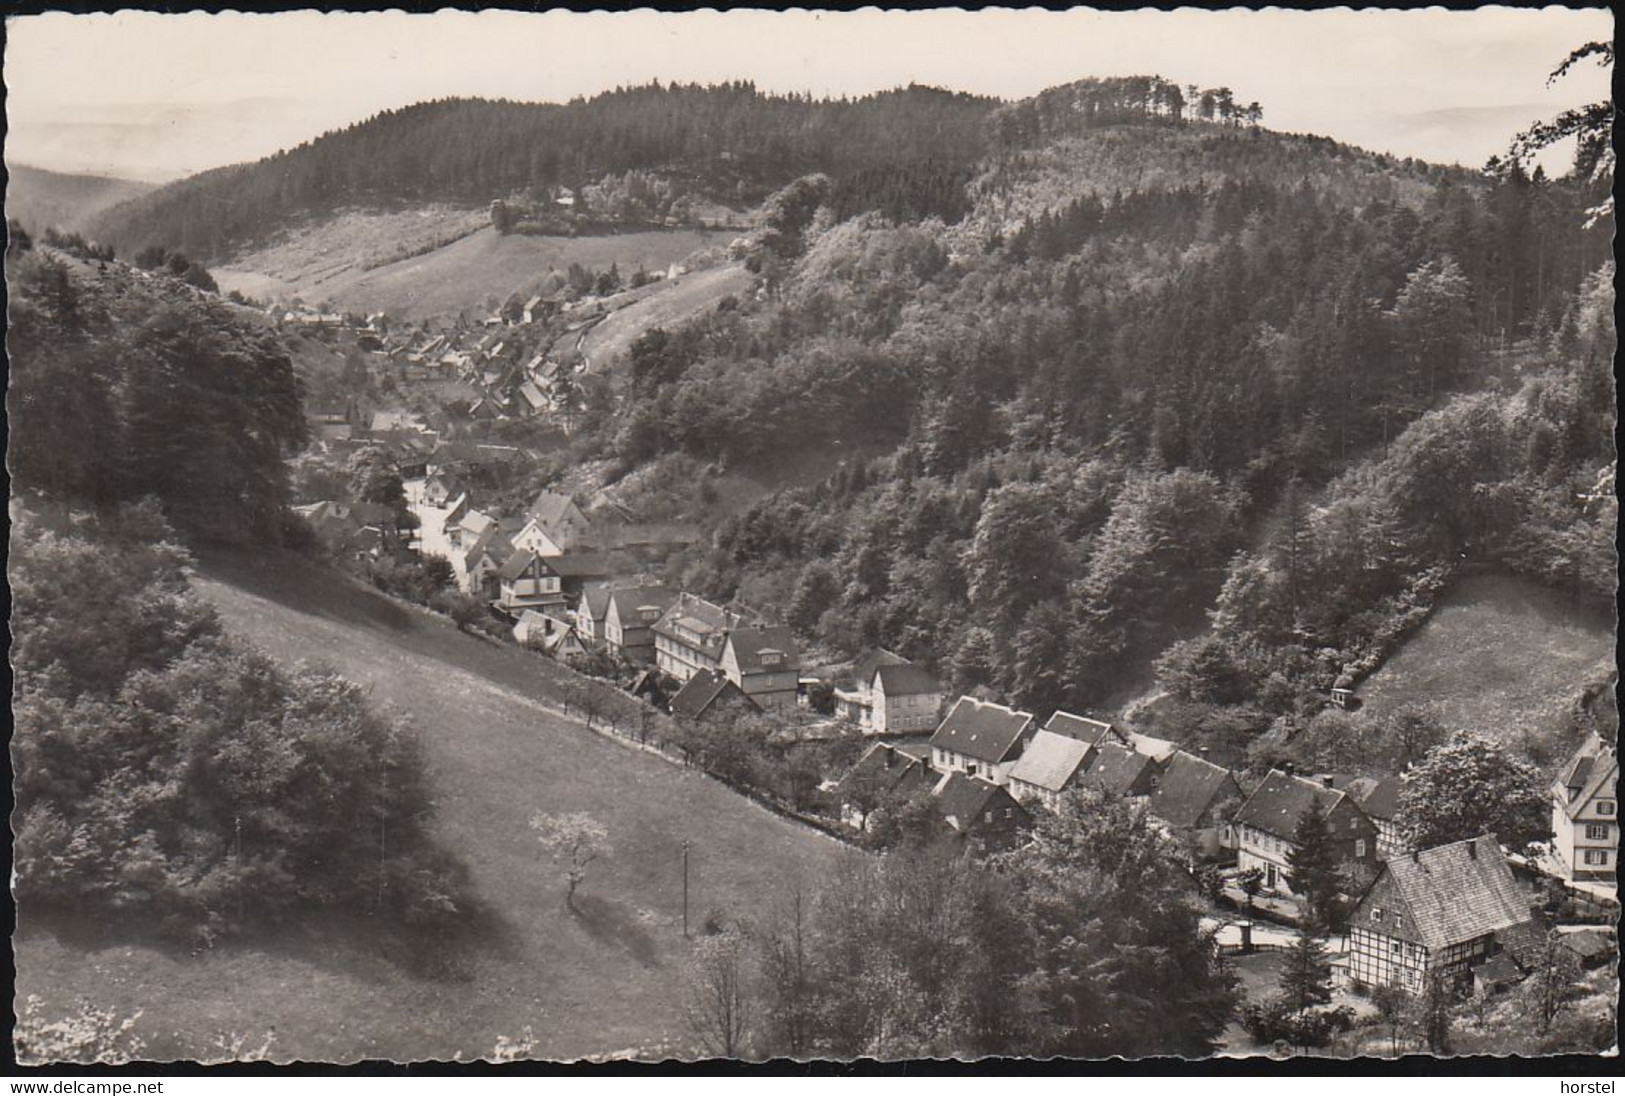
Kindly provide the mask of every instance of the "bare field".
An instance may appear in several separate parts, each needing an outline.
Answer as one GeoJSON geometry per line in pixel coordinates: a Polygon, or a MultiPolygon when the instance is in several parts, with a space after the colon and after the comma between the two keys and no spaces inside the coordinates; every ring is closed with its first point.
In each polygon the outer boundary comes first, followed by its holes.
{"type": "Polygon", "coordinates": [[[1611,671],[1614,644],[1612,624],[1575,612],[1559,594],[1528,580],[1502,575],[1483,575],[1464,578],[1451,588],[1425,624],[1358,690],[1366,711],[1375,714],[1410,704],[1432,709],[1447,726],[1468,729],[1513,743],[1526,733],[1539,733],[1560,723],[1586,685],[1611,671]]]}
{"type": "Polygon", "coordinates": [[[465,312],[471,319],[514,294],[532,292],[551,271],[566,271],[573,262],[589,269],[606,270],[614,263],[625,277],[642,268],[653,272],[732,237],[725,231],[674,230],[577,237],[500,235],[488,225],[488,214],[465,211],[438,211],[419,225],[411,221],[420,211],[395,214],[348,214],[322,226],[305,230],[280,245],[241,257],[213,271],[222,291],[238,290],[257,299],[286,299],[297,295],[308,303],[362,313],[381,310],[408,321],[448,322],[465,312]],[[423,246],[432,248],[421,254],[391,258],[393,249],[409,252],[423,246]],[[442,246],[433,246],[435,232],[452,238],[442,246]]]}

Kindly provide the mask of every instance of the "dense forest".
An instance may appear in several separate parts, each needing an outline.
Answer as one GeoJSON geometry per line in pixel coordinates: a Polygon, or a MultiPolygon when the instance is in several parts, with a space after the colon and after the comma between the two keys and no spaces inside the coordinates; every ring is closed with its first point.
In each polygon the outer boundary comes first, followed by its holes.
{"type": "Polygon", "coordinates": [[[896,174],[958,177],[982,153],[982,122],[996,101],[918,86],[847,101],[764,94],[746,82],[704,87],[656,83],[556,105],[447,99],[390,111],[259,162],[211,170],[110,210],[95,222],[93,234],[125,250],[157,243],[211,261],[231,248],[276,232],[298,216],[350,205],[443,201],[480,206],[507,195],[594,184],[604,176],[652,169],[684,181],[693,192],[739,207],[753,205],[775,187],[810,171],[825,171],[863,190],[896,174]]]}
{"type": "MultiPolygon", "coordinates": [[[[1254,178],[1076,197],[967,247],[963,232],[939,222],[897,223],[871,211],[841,222],[827,211],[828,180],[805,179],[769,203],[762,228],[767,299],[644,339],[632,352],[633,393],[610,449],[625,470],[664,460],[746,470],[787,451],[855,453],[833,477],[766,495],[727,523],[685,579],[708,594],[779,606],[808,639],[848,654],[877,642],[931,664],[961,691],[982,685],[1038,711],[1120,703],[1138,670],[1215,611],[1216,630],[1171,650],[1161,664],[1164,691],[1191,703],[1177,732],[1248,741],[1282,718],[1307,718],[1339,675],[1369,672],[1464,563],[1528,573],[1584,604],[1605,607],[1613,589],[1612,502],[1589,493],[1613,459],[1608,228],[1585,227],[1603,186],[1579,177],[1553,181],[1508,161],[1465,185],[1453,175],[1415,176],[1420,201],[1350,203],[1337,156],[1323,173],[1276,183],[1254,178]]],[[[1273,136],[1237,136],[1240,157],[1273,136]]]]}
{"type": "Polygon", "coordinates": [[[8,257],[11,314],[8,460],[15,494],[8,574],[13,601],[15,893],[25,912],[94,921],[124,919],[194,949],[271,922],[306,926],[323,915],[372,916],[406,963],[436,963],[473,910],[464,869],[430,837],[432,796],[420,749],[409,728],[374,709],[361,688],[315,666],[281,667],[223,634],[214,610],[190,591],[191,545],[277,542],[288,523],[286,458],[305,437],[300,390],[286,353],[271,333],[171,274],[150,274],[25,251],[8,257]]]}
{"type": "Polygon", "coordinates": [[[839,218],[876,210],[899,222],[935,216],[952,223],[967,213],[975,168],[992,152],[996,166],[1048,146],[1061,138],[1121,125],[1196,125],[1224,133],[1259,124],[1259,105],[1237,106],[1229,89],[1181,89],[1157,77],[1079,81],[1017,104],[917,85],[854,99],[766,94],[745,81],[709,86],[652,83],[559,104],[447,99],[393,110],[255,163],[210,170],[104,212],[91,223],[91,235],[126,252],[156,244],[210,261],[282,230],[298,218],[346,206],[441,201],[477,206],[508,199],[544,201],[559,188],[570,188],[581,203],[594,190],[662,190],[666,212],[673,197],[691,196],[745,209],[797,176],[819,171],[833,179],[832,209],[839,218]]]}

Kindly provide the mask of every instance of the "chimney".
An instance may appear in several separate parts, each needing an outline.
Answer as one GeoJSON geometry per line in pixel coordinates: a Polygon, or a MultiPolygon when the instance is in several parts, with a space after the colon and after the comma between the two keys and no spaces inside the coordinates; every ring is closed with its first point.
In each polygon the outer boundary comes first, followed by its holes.
{"type": "Polygon", "coordinates": [[[1468,840],[1468,851],[1470,859],[1477,860],[1477,843],[1476,839],[1468,840]]]}
{"type": "Polygon", "coordinates": [[[1327,788],[1334,788],[1334,776],[1331,774],[1323,774],[1321,777],[1322,784],[1327,788]]]}

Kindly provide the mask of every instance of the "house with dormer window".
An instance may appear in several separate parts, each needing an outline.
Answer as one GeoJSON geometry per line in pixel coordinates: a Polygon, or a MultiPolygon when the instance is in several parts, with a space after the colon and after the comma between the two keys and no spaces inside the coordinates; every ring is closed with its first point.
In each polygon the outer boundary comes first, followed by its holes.
{"type": "Polygon", "coordinates": [[[782,625],[743,624],[733,628],[727,633],[718,668],[755,703],[765,710],[793,710],[797,702],[799,671],[799,652],[791,629],[782,625]]]}
{"type": "Polygon", "coordinates": [[[1566,763],[1551,787],[1553,850],[1565,877],[1574,881],[1613,882],[1617,879],[1619,833],[1617,787],[1618,770],[1617,753],[1593,732],[1566,763]]]}
{"type": "Polygon", "coordinates": [[[604,594],[603,641],[608,652],[642,663],[653,663],[655,659],[655,637],[653,629],[677,597],[676,591],[653,584],[607,589],[604,594]]]}

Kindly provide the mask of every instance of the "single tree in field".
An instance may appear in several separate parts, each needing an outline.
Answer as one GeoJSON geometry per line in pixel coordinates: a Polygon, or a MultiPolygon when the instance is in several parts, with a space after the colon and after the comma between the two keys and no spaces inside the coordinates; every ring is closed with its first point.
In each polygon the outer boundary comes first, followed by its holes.
{"type": "Polygon", "coordinates": [[[530,823],[543,850],[564,873],[567,886],[566,905],[574,912],[573,898],[578,888],[585,879],[592,864],[611,855],[613,851],[605,827],[589,815],[580,812],[564,815],[552,815],[539,812],[532,816],[530,823]]]}
{"type": "Polygon", "coordinates": [[[1320,934],[1332,932],[1338,919],[1339,887],[1338,865],[1327,820],[1317,800],[1300,818],[1294,832],[1293,847],[1288,854],[1287,882],[1302,901],[1302,918],[1305,931],[1320,934]]]}
{"type": "Polygon", "coordinates": [[[745,936],[736,927],[728,926],[722,932],[699,938],[685,967],[685,1018],[689,1029],[709,1057],[734,1058],[744,1053],[753,1010],[748,991],[750,973],[745,936]]]}
{"type": "Polygon", "coordinates": [[[1434,749],[1406,775],[1398,806],[1398,820],[1413,847],[1424,849],[1493,833],[1505,846],[1517,850],[1549,838],[1549,806],[1542,778],[1535,768],[1498,744],[1469,732],[1459,732],[1443,745],[1434,749]]]}
{"type": "Polygon", "coordinates": [[[1310,1008],[1328,1003],[1331,998],[1331,967],[1324,942],[1308,924],[1300,927],[1292,946],[1286,954],[1279,981],[1280,991],[1283,1001],[1300,1014],[1310,1008]]]}

